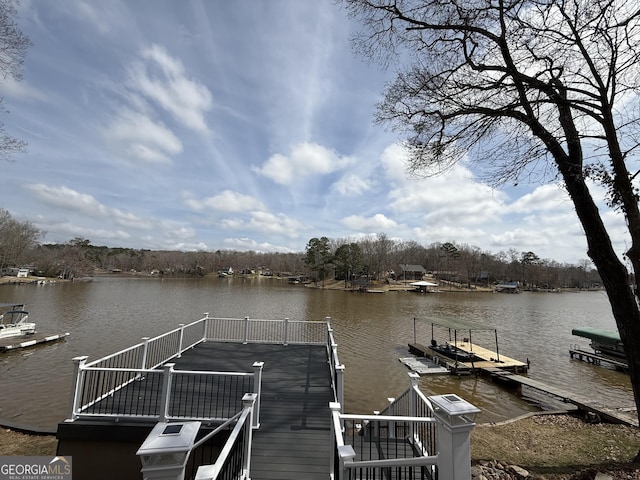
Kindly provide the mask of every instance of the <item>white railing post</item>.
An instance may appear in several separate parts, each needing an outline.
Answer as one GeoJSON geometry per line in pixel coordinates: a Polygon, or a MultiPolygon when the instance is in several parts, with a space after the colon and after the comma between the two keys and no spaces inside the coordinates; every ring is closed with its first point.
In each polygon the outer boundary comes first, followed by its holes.
{"type": "MultiPolygon", "coordinates": [[[[374,424],[373,432],[372,433],[375,439],[380,437],[380,421],[376,420],[374,424]]],[[[380,411],[376,410],[372,412],[375,415],[379,415],[380,413],[380,411]]]]}
{"type": "MultiPolygon", "coordinates": [[[[344,372],[345,368],[344,365],[338,365],[335,367],[336,375],[336,395],[338,403],[341,405],[341,408],[344,409],[344,372]]],[[[342,409],[342,414],[344,412],[342,409]]]]}
{"type": "Polygon", "coordinates": [[[168,412],[171,396],[171,389],[173,369],[175,365],[174,363],[168,363],[163,366],[163,383],[161,396],[159,422],[167,422],[169,417],[168,412]]]}
{"type": "Polygon", "coordinates": [[[71,398],[70,411],[70,419],[74,420],[78,418],[77,412],[80,407],[79,403],[81,402],[84,380],[84,370],[83,368],[89,356],[81,356],[73,358],[74,365],[73,370],[72,385],[74,390],[71,398]]]}
{"type": "Polygon", "coordinates": [[[289,324],[289,318],[285,317],[284,322],[284,334],[283,345],[288,345],[289,324]]]}
{"type": "Polygon", "coordinates": [[[416,417],[418,409],[417,406],[418,397],[417,399],[416,389],[418,388],[420,376],[417,372],[409,372],[408,374],[410,381],[411,386],[409,394],[409,407],[408,415],[412,417],[416,417]]]}
{"type": "Polygon", "coordinates": [[[251,410],[251,414],[248,422],[245,420],[244,431],[245,438],[244,445],[243,463],[242,467],[244,476],[241,478],[250,479],[250,469],[252,446],[252,426],[254,422],[254,416],[256,413],[255,407],[258,396],[254,393],[247,393],[242,397],[243,409],[250,408],[251,410]]]}
{"type": "Polygon", "coordinates": [[[244,317],[244,327],[243,344],[247,344],[248,343],[249,331],[249,317],[244,317]]]}
{"type": "MultiPolygon", "coordinates": [[[[411,386],[410,388],[408,402],[409,402],[408,409],[408,416],[414,418],[418,416],[418,412],[417,403],[418,399],[417,397],[416,390],[418,387],[420,376],[415,372],[409,372],[408,374],[410,381],[411,386]]],[[[415,421],[411,421],[409,428],[410,432],[409,432],[411,440],[415,442],[415,434],[417,430],[415,421]]]]}
{"type": "Polygon", "coordinates": [[[336,440],[338,434],[342,436],[342,430],[340,426],[340,432],[336,431],[339,427],[337,426],[336,417],[339,418],[341,410],[341,404],[336,402],[330,402],[329,406],[331,414],[330,431],[330,447],[329,451],[330,459],[330,466],[329,477],[332,479],[336,479],[335,472],[336,474],[336,467],[335,463],[336,453],[339,444],[336,440]]]}
{"type": "Polygon", "coordinates": [[[471,478],[471,460],[470,433],[475,425],[475,415],[481,411],[455,394],[428,397],[434,407],[434,414],[437,424],[438,474],[439,480],[466,480],[471,478]]]}
{"type": "Polygon", "coordinates": [[[147,355],[148,351],[148,346],[150,338],[148,337],[142,337],[143,347],[142,357],[140,366],[139,368],[143,370],[147,369],[146,368],[147,355]]]}
{"type": "Polygon", "coordinates": [[[183,346],[184,330],[185,324],[179,324],[180,331],[179,338],[179,344],[177,354],[177,358],[181,358],[182,350],[183,346]]]}
{"type": "Polygon", "coordinates": [[[205,312],[205,317],[203,323],[203,335],[202,337],[204,342],[206,342],[208,338],[207,334],[209,329],[208,328],[209,320],[210,320],[209,316],[209,312],[205,312]]]}
{"type": "Polygon", "coordinates": [[[255,404],[253,408],[252,424],[252,428],[258,429],[260,426],[260,415],[261,395],[262,373],[264,362],[256,362],[253,364],[254,370],[254,384],[253,389],[256,396],[255,404]]]}
{"type": "Polygon", "coordinates": [[[356,454],[352,446],[353,445],[344,445],[337,448],[340,461],[340,468],[338,480],[345,480],[349,477],[347,473],[345,465],[347,461],[352,461],[356,456],[356,454]]]}
{"type": "MultiPolygon", "coordinates": [[[[388,421],[388,437],[395,439],[396,437],[396,421],[388,421]]],[[[389,416],[394,416],[395,407],[394,403],[396,399],[391,397],[387,399],[389,405],[387,409],[389,416]]]]}

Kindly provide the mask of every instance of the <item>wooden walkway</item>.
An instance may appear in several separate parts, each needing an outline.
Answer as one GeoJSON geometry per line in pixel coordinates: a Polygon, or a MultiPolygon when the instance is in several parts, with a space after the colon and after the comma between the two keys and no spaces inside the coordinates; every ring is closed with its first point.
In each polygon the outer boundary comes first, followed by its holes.
{"type": "Polygon", "coordinates": [[[264,361],[260,421],[260,428],[253,433],[253,451],[251,459],[251,480],[325,479],[329,477],[330,454],[330,415],[329,404],[333,399],[327,354],[325,345],[280,345],[225,343],[208,342],[199,345],[175,361],[177,370],[252,371],[252,364],[257,361],[264,361]]]}
{"type": "Polygon", "coordinates": [[[584,396],[575,394],[533,379],[502,370],[498,368],[483,368],[482,372],[494,379],[512,384],[529,387],[543,393],[557,398],[566,403],[573,404],[581,410],[587,412],[591,412],[612,423],[619,423],[638,427],[638,420],[634,407],[624,408],[613,408],[608,406],[595,403],[591,398],[584,396]]]}

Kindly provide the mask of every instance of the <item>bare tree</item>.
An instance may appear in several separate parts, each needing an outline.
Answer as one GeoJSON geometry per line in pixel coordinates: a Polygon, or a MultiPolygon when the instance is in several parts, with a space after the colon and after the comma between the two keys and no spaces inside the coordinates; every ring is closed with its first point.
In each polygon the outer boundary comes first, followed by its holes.
{"type": "Polygon", "coordinates": [[[7,210],[0,208],[0,272],[5,267],[11,265],[18,265],[24,258],[25,253],[35,247],[41,239],[43,233],[28,221],[21,222],[13,218],[7,210]]]}
{"type": "Polygon", "coordinates": [[[598,182],[607,188],[609,205],[623,213],[632,245],[625,253],[636,276],[640,271],[640,223],[634,154],[639,145],[640,35],[640,10],[635,2],[617,0],[344,0],[350,14],[364,22],[363,33],[355,41],[363,54],[386,61],[402,52],[413,66],[399,73],[379,106],[377,119],[404,132],[413,172],[431,174],[442,171],[469,153],[487,168],[487,172],[499,182],[516,182],[522,179],[544,180],[538,175],[557,175],[566,189],[585,232],[589,257],[597,268],[607,292],[620,334],[626,348],[636,404],[640,408],[640,311],[636,292],[630,287],[629,273],[615,250],[594,198],[593,184],[598,182]]]}
{"type": "MultiPolygon", "coordinates": [[[[9,76],[15,80],[21,80],[22,76],[22,66],[28,49],[31,45],[29,38],[20,30],[15,20],[17,13],[15,0],[0,0],[0,74],[5,81],[9,76]]],[[[7,159],[11,154],[23,151],[27,144],[23,141],[15,138],[6,133],[4,125],[0,122],[0,157],[7,159]]],[[[0,108],[3,108],[3,102],[0,98],[0,108]]]]}

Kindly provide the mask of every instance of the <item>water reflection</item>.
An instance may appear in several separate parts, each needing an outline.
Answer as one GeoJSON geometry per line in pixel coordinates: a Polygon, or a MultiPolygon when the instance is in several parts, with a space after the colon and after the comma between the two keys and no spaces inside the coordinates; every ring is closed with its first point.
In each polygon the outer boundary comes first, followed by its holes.
{"type": "MultiPolygon", "coordinates": [[[[498,329],[500,353],[524,361],[531,360],[530,376],[557,386],[600,397],[600,401],[628,406],[633,404],[628,376],[615,371],[597,367],[568,358],[569,346],[581,340],[571,335],[571,329],[580,325],[612,329],[615,325],[605,295],[601,293],[531,294],[510,295],[448,292],[424,295],[397,292],[369,294],[311,289],[268,278],[250,279],[235,278],[181,279],[113,278],[107,277],[88,282],[35,286],[0,286],[0,302],[25,302],[40,330],[53,333],[71,331],[71,336],[63,342],[26,351],[4,354],[0,359],[0,417],[17,423],[52,428],[66,416],[70,391],[71,359],[82,354],[95,358],[135,344],[142,336],[154,336],[202,317],[205,311],[220,317],[284,318],[318,320],[331,316],[341,360],[345,365],[346,409],[351,412],[366,413],[384,408],[388,398],[399,394],[409,386],[407,368],[397,360],[407,354],[407,344],[414,338],[414,317],[419,343],[428,343],[431,337],[431,322],[454,319],[498,329]]],[[[420,386],[428,394],[456,393],[482,409],[479,421],[492,421],[520,415],[535,408],[502,387],[471,377],[432,376],[420,378],[420,386]]],[[[491,346],[493,331],[486,340],[474,332],[474,341],[491,346]]]]}

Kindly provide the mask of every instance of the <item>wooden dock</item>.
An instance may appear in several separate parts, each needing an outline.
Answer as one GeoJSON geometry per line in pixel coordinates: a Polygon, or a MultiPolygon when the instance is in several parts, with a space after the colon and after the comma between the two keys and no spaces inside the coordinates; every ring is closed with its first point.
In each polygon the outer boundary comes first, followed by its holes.
{"type": "Polygon", "coordinates": [[[517,373],[525,373],[528,369],[528,364],[511,358],[470,342],[460,341],[451,341],[450,344],[466,352],[471,352],[482,359],[478,361],[470,362],[455,361],[456,360],[443,355],[421,344],[415,343],[409,343],[409,351],[419,357],[425,357],[429,358],[437,365],[443,366],[448,369],[450,373],[461,375],[479,373],[482,369],[491,368],[496,368],[500,370],[517,373]]]}
{"type": "Polygon", "coordinates": [[[69,333],[65,333],[52,335],[48,334],[36,333],[26,336],[19,336],[0,339],[0,353],[18,349],[31,347],[45,343],[59,341],[69,336],[69,333]]]}
{"type": "Polygon", "coordinates": [[[638,427],[638,419],[636,414],[635,407],[631,406],[622,408],[615,408],[594,402],[592,398],[572,393],[564,390],[533,379],[494,367],[482,368],[482,373],[493,380],[519,387],[526,386],[544,394],[554,397],[565,403],[572,404],[582,411],[597,415],[602,419],[612,423],[618,423],[638,427]]]}

